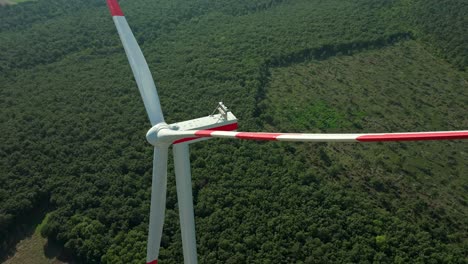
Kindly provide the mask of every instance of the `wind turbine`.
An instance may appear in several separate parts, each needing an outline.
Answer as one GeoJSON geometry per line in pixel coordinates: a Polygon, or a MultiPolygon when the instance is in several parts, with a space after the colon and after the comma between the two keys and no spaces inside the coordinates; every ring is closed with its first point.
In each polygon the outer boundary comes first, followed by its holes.
{"type": "Polygon", "coordinates": [[[165,123],[156,88],[150,71],[140,48],[125,18],[117,0],[106,0],[126,53],[152,126],[147,133],[146,137],[149,143],[154,146],[153,172],[151,194],[150,218],[146,260],[147,264],[157,264],[163,227],[166,197],[168,152],[171,145],[173,146],[175,173],[183,247],[184,263],[197,263],[194,215],[192,196],[191,176],[188,144],[208,138],[221,138],[255,140],[268,140],[306,142],[371,142],[394,141],[445,140],[468,139],[468,130],[458,131],[420,132],[364,134],[307,134],[285,133],[243,132],[234,132],[238,127],[236,117],[220,102],[217,108],[218,114],[172,124],[165,123]]]}

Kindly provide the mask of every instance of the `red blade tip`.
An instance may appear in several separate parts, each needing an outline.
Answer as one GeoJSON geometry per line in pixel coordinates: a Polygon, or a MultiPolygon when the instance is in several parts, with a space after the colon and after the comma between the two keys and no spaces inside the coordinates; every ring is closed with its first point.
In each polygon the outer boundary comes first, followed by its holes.
{"type": "Polygon", "coordinates": [[[107,4],[109,9],[112,16],[124,16],[124,15],[117,1],[118,0],[107,0],[107,4]]]}
{"type": "Polygon", "coordinates": [[[468,132],[428,132],[426,133],[410,133],[392,134],[388,134],[366,135],[358,137],[357,140],[363,142],[389,141],[408,141],[431,140],[449,140],[464,139],[468,139],[468,132]]]}

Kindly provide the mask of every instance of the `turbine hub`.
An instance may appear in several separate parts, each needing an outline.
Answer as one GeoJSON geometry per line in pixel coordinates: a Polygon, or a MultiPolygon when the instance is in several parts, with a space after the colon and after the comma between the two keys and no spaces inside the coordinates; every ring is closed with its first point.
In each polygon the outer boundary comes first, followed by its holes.
{"type": "Polygon", "coordinates": [[[164,142],[159,136],[158,138],[158,134],[161,130],[166,129],[173,130],[173,126],[171,126],[164,122],[162,122],[158,124],[149,129],[146,135],[146,138],[149,143],[154,146],[164,144],[171,144],[171,142],[164,142]]]}

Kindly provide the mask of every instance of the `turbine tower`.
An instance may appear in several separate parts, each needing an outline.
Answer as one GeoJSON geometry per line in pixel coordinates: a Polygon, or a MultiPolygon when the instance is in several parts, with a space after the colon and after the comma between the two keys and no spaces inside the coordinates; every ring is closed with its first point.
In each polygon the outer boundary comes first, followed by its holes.
{"type": "Polygon", "coordinates": [[[107,4],[126,53],[152,127],[147,132],[146,137],[149,143],[154,146],[153,172],[152,179],[150,216],[146,264],[157,264],[163,227],[165,210],[167,178],[167,165],[169,148],[172,144],[173,150],[177,192],[183,249],[184,263],[189,264],[197,263],[194,216],[189,155],[189,144],[205,139],[214,138],[222,138],[252,140],[268,140],[306,142],[371,142],[394,141],[443,140],[468,139],[468,130],[459,131],[360,134],[312,134],[282,133],[247,132],[237,132],[237,119],[221,101],[217,106],[218,114],[172,124],[165,123],[157,91],[150,71],[140,48],[126,20],[117,0],[107,0],[107,4]]]}

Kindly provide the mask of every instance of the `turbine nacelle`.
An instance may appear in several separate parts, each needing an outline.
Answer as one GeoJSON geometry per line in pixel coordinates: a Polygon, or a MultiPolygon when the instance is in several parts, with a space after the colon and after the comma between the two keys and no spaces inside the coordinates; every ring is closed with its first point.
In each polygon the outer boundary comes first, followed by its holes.
{"type": "Polygon", "coordinates": [[[168,145],[186,142],[192,143],[208,139],[207,137],[202,138],[198,137],[189,136],[183,131],[200,130],[235,131],[238,127],[237,123],[237,119],[221,101],[215,111],[211,115],[195,119],[174,123],[169,125],[164,122],[157,124],[150,129],[148,131],[146,135],[147,140],[152,146],[163,145],[168,145]],[[218,114],[214,114],[217,110],[218,114]]]}

